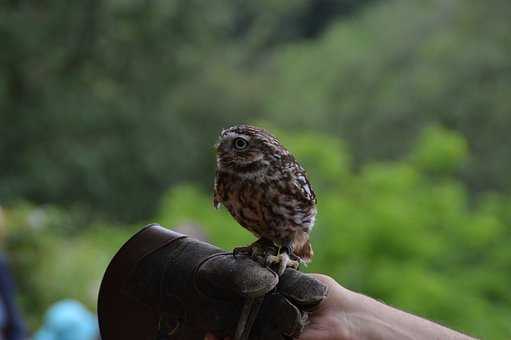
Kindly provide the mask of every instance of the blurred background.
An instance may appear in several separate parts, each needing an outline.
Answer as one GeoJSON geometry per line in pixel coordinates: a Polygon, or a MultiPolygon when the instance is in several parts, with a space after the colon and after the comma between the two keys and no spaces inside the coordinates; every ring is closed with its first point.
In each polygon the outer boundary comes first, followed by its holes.
{"type": "Polygon", "coordinates": [[[457,0],[354,0],[238,1],[155,0],[9,1],[0,3],[0,192],[2,249],[17,288],[16,301],[30,334],[44,326],[47,308],[64,299],[76,300],[94,314],[99,283],[111,256],[134,232],[151,221],[183,229],[227,249],[253,241],[253,237],[234,222],[225,209],[214,211],[211,198],[215,164],[213,146],[222,127],[248,122],[271,129],[305,166],[318,196],[319,214],[312,238],[316,256],[307,271],[327,273],[348,288],[470,334],[488,339],[511,339],[511,77],[511,2],[504,0],[473,1],[457,0]]]}

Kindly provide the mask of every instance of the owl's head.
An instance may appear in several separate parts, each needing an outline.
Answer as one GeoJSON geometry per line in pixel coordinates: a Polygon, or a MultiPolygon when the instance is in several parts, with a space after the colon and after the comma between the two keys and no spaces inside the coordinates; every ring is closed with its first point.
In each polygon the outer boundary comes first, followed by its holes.
{"type": "Polygon", "coordinates": [[[222,130],[216,147],[218,164],[219,167],[242,166],[272,158],[277,158],[287,152],[277,139],[264,129],[248,125],[238,125],[222,130]]]}

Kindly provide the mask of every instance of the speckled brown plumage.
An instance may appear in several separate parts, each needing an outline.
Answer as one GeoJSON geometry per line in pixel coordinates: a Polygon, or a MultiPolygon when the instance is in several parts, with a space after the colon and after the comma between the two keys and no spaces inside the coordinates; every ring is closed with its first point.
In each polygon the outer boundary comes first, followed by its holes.
{"type": "Polygon", "coordinates": [[[238,125],[222,131],[217,146],[217,168],[214,192],[214,204],[216,208],[221,204],[225,206],[233,217],[244,227],[259,237],[269,239],[279,246],[288,247],[295,255],[308,263],[313,253],[309,241],[309,234],[314,224],[316,213],[316,198],[304,170],[280,142],[264,129],[246,125],[238,125]]]}

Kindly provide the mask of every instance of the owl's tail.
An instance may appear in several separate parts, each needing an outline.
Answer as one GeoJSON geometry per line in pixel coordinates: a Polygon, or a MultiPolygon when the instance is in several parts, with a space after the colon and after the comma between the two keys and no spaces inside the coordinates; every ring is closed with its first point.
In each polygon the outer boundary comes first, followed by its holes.
{"type": "Polygon", "coordinates": [[[302,259],[305,263],[309,263],[314,253],[312,247],[308,238],[308,234],[304,232],[297,236],[294,242],[293,246],[293,250],[294,254],[302,259]]]}

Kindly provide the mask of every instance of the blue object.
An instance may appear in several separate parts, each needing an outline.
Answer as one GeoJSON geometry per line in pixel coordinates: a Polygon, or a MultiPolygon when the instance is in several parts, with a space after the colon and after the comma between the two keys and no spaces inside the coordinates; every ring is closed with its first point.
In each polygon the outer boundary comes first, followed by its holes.
{"type": "Polygon", "coordinates": [[[99,334],[97,318],[91,313],[79,302],[72,300],[63,300],[51,306],[46,313],[43,327],[34,335],[34,340],[95,340],[99,339],[99,334]]]}

